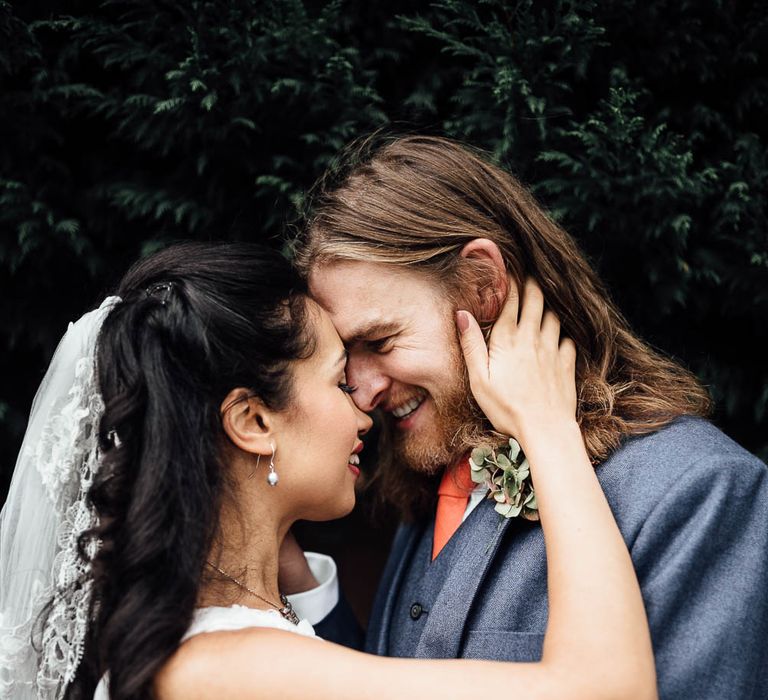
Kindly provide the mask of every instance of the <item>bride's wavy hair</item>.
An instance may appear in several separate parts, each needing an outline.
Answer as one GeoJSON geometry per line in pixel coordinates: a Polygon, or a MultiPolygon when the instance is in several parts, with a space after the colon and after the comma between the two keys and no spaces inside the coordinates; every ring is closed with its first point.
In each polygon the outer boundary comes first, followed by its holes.
{"type": "MultiPolygon", "coordinates": [[[[682,414],[705,415],[710,411],[709,395],[690,372],[644,343],[631,329],[571,236],[547,215],[531,194],[515,177],[490,162],[483,153],[446,138],[423,136],[394,137],[377,135],[352,145],[313,189],[294,247],[296,265],[305,278],[321,266],[338,261],[367,261],[407,267],[428,274],[457,305],[461,303],[465,280],[489,277],[487,270],[459,255],[464,245],[477,237],[495,241],[520,292],[526,277],[532,276],[541,286],[548,306],[559,316],[563,333],[573,339],[577,347],[578,418],[590,457],[595,463],[603,460],[628,436],[655,431],[682,414]]],[[[392,464],[378,472],[383,495],[406,515],[415,516],[431,503],[432,479],[392,464]]],[[[487,329],[496,318],[479,319],[487,329]]]]}
{"type": "Polygon", "coordinates": [[[293,396],[290,362],[313,354],[315,340],[307,314],[305,286],[281,254],[254,245],[189,243],[172,246],[136,263],[123,278],[116,293],[122,298],[105,320],[97,342],[97,370],[105,408],[99,432],[103,459],[88,497],[99,515],[99,525],[81,538],[81,552],[85,557],[91,542],[100,542],[92,564],[94,592],[85,657],[67,694],[71,698],[91,698],[101,674],[110,671],[110,698],[122,700],[152,697],[153,677],[177,647],[191,621],[207,556],[216,539],[220,506],[230,484],[220,457],[225,438],[220,418],[220,405],[232,388],[244,387],[276,411],[289,407],[293,396]]]}

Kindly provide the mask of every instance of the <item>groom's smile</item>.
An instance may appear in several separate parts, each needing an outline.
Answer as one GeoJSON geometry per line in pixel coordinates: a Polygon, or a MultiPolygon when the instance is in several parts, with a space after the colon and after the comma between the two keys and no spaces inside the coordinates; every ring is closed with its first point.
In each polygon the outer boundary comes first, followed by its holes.
{"type": "Polygon", "coordinates": [[[396,420],[398,427],[403,428],[411,427],[413,417],[418,410],[423,404],[427,398],[427,391],[420,390],[409,399],[395,403],[391,401],[392,408],[384,408],[384,410],[392,414],[396,420]]]}
{"type": "Polygon", "coordinates": [[[349,353],[347,381],[358,388],[352,397],[362,411],[382,410],[394,428],[393,447],[398,457],[414,470],[434,472],[458,456],[454,437],[471,418],[464,372],[453,322],[453,308],[439,285],[422,273],[385,264],[356,261],[342,261],[316,267],[310,277],[310,292],[329,313],[349,353]]]}

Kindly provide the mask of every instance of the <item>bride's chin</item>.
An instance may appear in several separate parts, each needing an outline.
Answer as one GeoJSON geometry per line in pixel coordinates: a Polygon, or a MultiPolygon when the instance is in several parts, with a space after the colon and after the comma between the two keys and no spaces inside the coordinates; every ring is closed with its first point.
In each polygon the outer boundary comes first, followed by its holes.
{"type": "Polygon", "coordinates": [[[346,516],[350,514],[354,508],[356,501],[356,496],[353,490],[348,500],[342,505],[337,513],[331,518],[331,520],[338,519],[346,516]]]}
{"type": "Polygon", "coordinates": [[[334,502],[329,508],[323,508],[322,511],[314,507],[310,509],[305,513],[300,515],[300,519],[315,522],[324,522],[336,520],[344,517],[350,514],[354,508],[356,501],[356,496],[353,490],[348,498],[334,502]]]}

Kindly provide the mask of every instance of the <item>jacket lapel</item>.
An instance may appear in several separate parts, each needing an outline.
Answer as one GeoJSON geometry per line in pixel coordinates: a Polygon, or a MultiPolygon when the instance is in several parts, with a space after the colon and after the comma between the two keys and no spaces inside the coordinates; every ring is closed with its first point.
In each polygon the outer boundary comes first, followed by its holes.
{"type": "Polygon", "coordinates": [[[494,501],[484,500],[476,507],[483,510],[475,514],[479,516],[467,522],[468,530],[459,533],[462,539],[441,591],[433,604],[415,654],[415,658],[457,658],[464,627],[471,606],[511,519],[504,518],[494,511],[494,501]]]}
{"type": "Polygon", "coordinates": [[[366,651],[380,655],[386,655],[388,648],[390,624],[402,580],[409,564],[423,527],[418,525],[403,525],[397,531],[386,567],[380,583],[371,616],[366,641],[366,651]]]}

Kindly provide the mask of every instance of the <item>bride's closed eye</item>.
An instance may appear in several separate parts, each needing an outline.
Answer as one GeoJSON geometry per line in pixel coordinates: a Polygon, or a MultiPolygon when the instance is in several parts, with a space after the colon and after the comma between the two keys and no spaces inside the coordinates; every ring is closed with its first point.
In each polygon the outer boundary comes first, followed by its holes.
{"type": "Polygon", "coordinates": [[[345,393],[350,394],[350,395],[356,391],[357,387],[355,386],[351,386],[348,384],[344,382],[340,382],[338,386],[345,393]]]}

